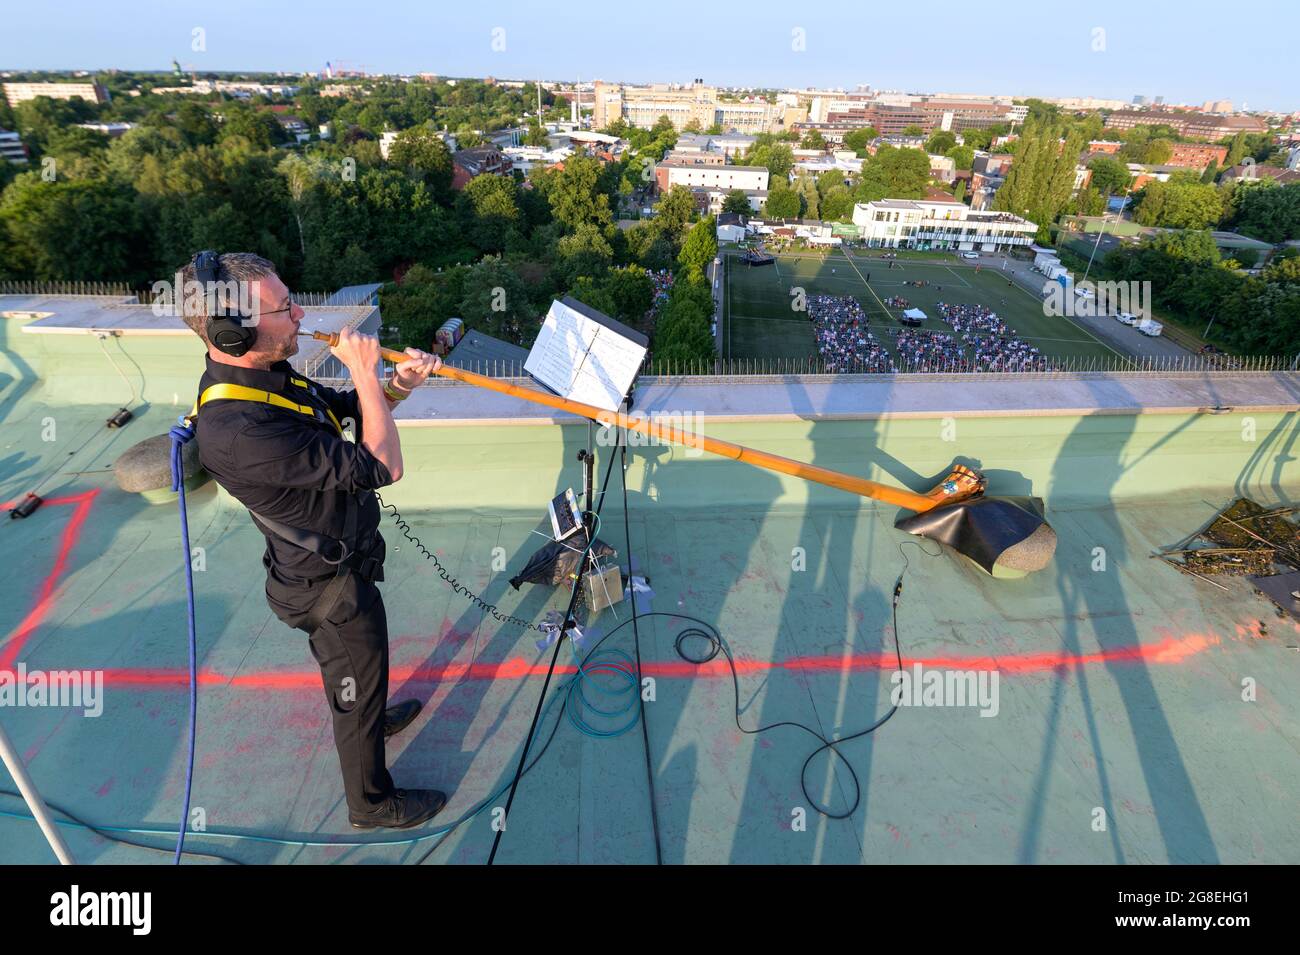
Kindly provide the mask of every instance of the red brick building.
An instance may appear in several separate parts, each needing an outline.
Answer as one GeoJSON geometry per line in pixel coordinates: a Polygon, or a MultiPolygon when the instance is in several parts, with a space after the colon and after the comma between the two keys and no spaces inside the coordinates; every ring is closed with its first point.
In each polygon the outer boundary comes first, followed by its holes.
{"type": "Polygon", "coordinates": [[[1267,125],[1263,120],[1250,116],[1223,116],[1190,112],[1162,111],[1119,110],[1112,113],[1105,120],[1105,128],[1122,130],[1151,125],[1166,125],[1183,137],[1213,142],[1240,133],[1261,133],[1267,131],[1267,125]]]}
{"type": "Polygon", "coordinates": [[[496,146],[486,146],[478,148],[461,150],[453,154],[453,172],[452,189],[461,190],[472,179],[482,174],[508,175],[512,168],[512,162],[496,146]]]}
{"type": "Polygon", "coordinates": [[[1196,143],[1174,143],[1172,147],[1172,153],[1165,165],[1178,166],[1203,170],[1212,162],[1221,166],[1226,158],[1228,151],[1226,147],[1217,145],[1196,143]]]}

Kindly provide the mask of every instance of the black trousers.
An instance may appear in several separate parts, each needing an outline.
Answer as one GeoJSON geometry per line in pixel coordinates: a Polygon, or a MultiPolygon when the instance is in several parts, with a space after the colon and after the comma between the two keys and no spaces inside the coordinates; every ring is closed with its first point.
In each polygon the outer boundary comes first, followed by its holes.
{"type": "MultiPolygon", "coordinates": [[[[310,638],[309,647],[320,668],[326,697],[331,712],[334,736],[348,806],[355,814],[368,811],[393,793],[394,785],[386,767],[383,728],[388,689],[389,655],[386,612],[379,589],[353,572],[327,619],[310,638]]],[[[283,582],[269,575],[266,590],[269,605],[283,623],[307,632],[306,617],[326,583],[297,586],[283,582]]]]}

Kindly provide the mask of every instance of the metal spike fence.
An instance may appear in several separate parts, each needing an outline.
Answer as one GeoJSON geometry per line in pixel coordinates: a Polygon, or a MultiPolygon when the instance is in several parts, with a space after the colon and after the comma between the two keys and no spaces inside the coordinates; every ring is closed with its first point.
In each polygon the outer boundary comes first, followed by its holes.
{"type": "MultiPolygon", "coordinates": [[[[990,370],[965,359],[948,362],[928,360],[913,362],[894,360],[892,369],[876,363],[831,362],[812,356],[802,358],[660,359],[649,356],[642,370],[642,378],[782,378],[794,376],[874,376],[942,374],[952,376],[1046,378],[1092,374],[1185,375],[1300,372],[1300,355],[1257,355],[1187,354],[1173,356],[1129,357],[1122,356],[1053,358],[1041,357],[1014,368],[990,370]]],[[[28,281],[0,280],[0,295],[65,295],[134,297],[139,304],[153,304],[155,300],[169,301],[169,292],[156,295],[150,290],[133,290],[125,283],[82,281],[28,281]]],[[[508,360],[456,362],[457,366],[482,375],[503,378],[526,378],[523,362],[508,360]]],[[[297,292],[294,300],[305,306],[342,306],[367,304],[339,302],[334,292],[297,292]]]]}

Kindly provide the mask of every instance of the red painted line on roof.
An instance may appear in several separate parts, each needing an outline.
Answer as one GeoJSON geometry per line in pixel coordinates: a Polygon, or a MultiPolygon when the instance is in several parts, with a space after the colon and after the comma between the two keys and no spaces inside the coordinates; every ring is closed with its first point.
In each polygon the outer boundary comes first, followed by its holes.
{"type": "MultiPolygon", "coordinates": [[[[994,670],[1008,674],[1030,674],[1097,664],[1140,663],[1161,665],[1178,664],[1222,642],[1216,635],[1191,634],[1179,637],[1169,636],[1157,643],[1120,647],[1080,655],[1058,651],[991,656],[904,657],[905,668],[918,664],[930,669],[953,670],[994,670]]],[[[396,666],[389,669],[392,683],[442,683],[461,680],[514,680],[545,676],[547,665],[514,658],[498,663],[454,663],[435,666],[396,666]]],[[[737,659],[736,668],[739,676],[761,675],[777,670],[800,671],[840,675],[851,672],[890,671],[896,668],[895,656],[886,653],[795,657],[780,661],[737,659]]],[[[199,685],[260,690],[320,689],[320,677],[317,670],[272,670],[231,675],[205,669],[199,671],[199,685]]],[[[188,670],[180,668],[113,668],[103,670],[105,685],[143,689],[181,688],[188,685],[188,670]]],[[[727,678],[731,674],[725,660],[720,658],[700,666],[683,661],[649,662],[642,665],[644,675],[665,678],[727,678]]],[[[556,667],[556,675],[567,676],[577,672],[572,664],[556,667]]]]}
{"type": "MultiPolygon", "coordinates": [[[[42,583],[34,606],[18,625],[0,644],[5,650],[0,656],[0,669],[11,668],[28,639],[45,618],[54,605],[53,593],[66,568],[70,552],[79,538],[81,530],[99,492],[98,487],[78,494],[44,500],[43,506],[73,504],[75,508],[62,534],[57,555],[52,568],[42,583]]],[[[20,501],[6,502],[1,509],[9,510],[21,503],[20,501]]]]}
{"type": "MultiPolygon", "coordinates": [[[[970,656],[904,657],[905,668],[918,663],[927,668],[959,670],[994,670],[1010,674],[1025,674],[1099,664],[1126,663],[1177,664],[1221,642],[1215,634],[1168,635],[1157,643],[1120,647],[1084,654],[1050,651],[1020,654],[970,656]]],[[[0,657],[0,672],[13,677],[18,653],[55,604],[53,594],[100,489],[45,500],[44,505],[76,505],[73,514],[63,532],[54,565],[42,583],[35,606],[2,643],[5,652],[0,657]]],[[[435,666],[391,667],[390,678],[393,682],[439,683],[460,680],[516,680],[545,675],[548,666],[519,658],[493,663],[452,663],[435,666]]],[[[886,653],[803,656],[776,661],[739,658],[734,662],[738,676],[761,675],[777,670],[838,674],[853,672],[892,670],[897,664],[893,655],[886,653]]],[[[278,690],[319,689],[321,679],[317,670],[272,670],[231,675],[209,670],[199,670],[199,685],[278,690]]],[[[103,670],[106,685],[143,689],[188,686],[187,668],[112,668],[103,670]]],[[[667,678],[725,678],[731,671],[722,657],[701,665],[678,660],[642,664],[644,675],[667,678]]],[[[563,665],[556,668],[557,675],[568,676],[576,673],[576,665],[563,665]]],[[[20,499],[0,504],[0,510],[11,510],[20,499]]]]}

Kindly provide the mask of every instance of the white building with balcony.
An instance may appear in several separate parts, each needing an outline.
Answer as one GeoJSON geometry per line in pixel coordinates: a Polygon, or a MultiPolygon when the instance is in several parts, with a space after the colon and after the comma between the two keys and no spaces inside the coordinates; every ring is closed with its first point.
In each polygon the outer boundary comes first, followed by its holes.
{"type": "Polygon", "coordinates": [[[852,220],[864,242],[870,247],[927,250],[946,250],[996,252],[1014,246],[1029,246],[1033,241],[1039,227],[1034,223],[1009,213],[971,210],[962,203],[953,201],[887,199],[855,205],[852,220]]]}
{"type": "Polygon", "coordinates": [[[656,164],[656,172],[660,190],[665,191],[678,184],[693,189],[715,189],[724,191],[738,189],[748,192],[768,189],[769,170],[762,166],[746,166],[715,164],[698,164],[675,161],[667,161],[656,164]]]}

